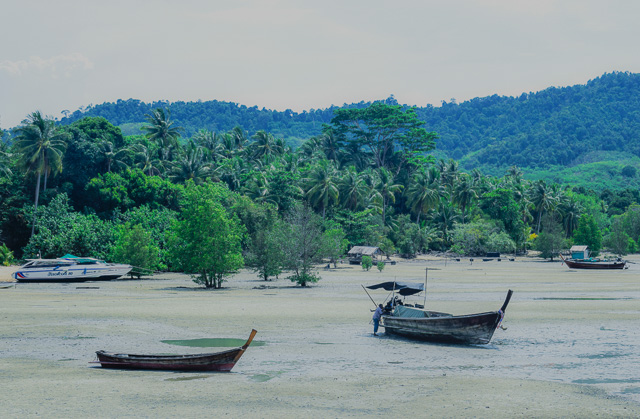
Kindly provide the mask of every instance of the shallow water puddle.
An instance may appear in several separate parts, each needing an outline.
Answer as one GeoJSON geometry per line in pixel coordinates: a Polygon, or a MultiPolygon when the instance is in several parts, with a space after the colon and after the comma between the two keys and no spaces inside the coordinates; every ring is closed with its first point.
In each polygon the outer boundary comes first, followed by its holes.
{"type": "MultiPolygon", "coordinates": [[[[160,342],[172,345],[203,348],[212,347],[242,347],[247,341],[243,339],[223,338],[199,338],[201,339],[179,340],[163,340],[160,342]]],[[[263,346],[267,343],[263,341],[255,341],[251,342],[251,346],[263,346]]]]}

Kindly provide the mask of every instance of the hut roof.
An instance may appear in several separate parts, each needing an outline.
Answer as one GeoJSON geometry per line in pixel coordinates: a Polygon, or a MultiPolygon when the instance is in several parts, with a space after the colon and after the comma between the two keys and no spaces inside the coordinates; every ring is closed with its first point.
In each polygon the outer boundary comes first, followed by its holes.
{"type": "Polygon", "coordinates": [[[570,248],[571,253],[572,252],[580,252],[584,251],[588,249],[588,246],[584,245],[575,245],[570,248]]]}
{"type": "Polygon", "coordinates": [[[376,254],[380,252],[380,250],[378,247],[362,246],[355,246],[349,250],[348,254],[357,254],[368,255],[372,255],[376,254]]]}

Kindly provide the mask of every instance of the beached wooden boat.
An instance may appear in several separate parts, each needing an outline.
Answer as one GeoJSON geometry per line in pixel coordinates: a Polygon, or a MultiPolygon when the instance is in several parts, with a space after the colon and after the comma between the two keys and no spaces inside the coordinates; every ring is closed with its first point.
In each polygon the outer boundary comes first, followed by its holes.
{"type": "Polygon", "coordinates": [[[560,255],[563,261],[569,268],[580,269],[624,269],[626,265],[626,261],[621,259],[614,260],[600,259],[595,258],[581,259],[565,259],[560,255]]]}
{"type": "Polygon", "coordinates": [[[244,353],[251,343],[257,332],[256,329],[252,330],[248,340],[242,347],[215,353],[192,354],[182,355],[149,355],[129,354],[111,353],[100,350],[96,352],[98,359],[96,363],[100,363],[103,368],[129,369],[167,370],[174,371],[216,371],[229,372],[244,353]]]}
{"type": "Polygon", "coordinates": [[[445,313],[430,311],[399,305],[395,307],[391,313],[382,316],[382,324],[387,334],[397,335],[420,340],[444,343],[467,344],[488,344],[504,317],[505,312],[513,292],[509,290],[503,305],[500,310],[491,312],[463,315],[453,315],[445,313]]]}

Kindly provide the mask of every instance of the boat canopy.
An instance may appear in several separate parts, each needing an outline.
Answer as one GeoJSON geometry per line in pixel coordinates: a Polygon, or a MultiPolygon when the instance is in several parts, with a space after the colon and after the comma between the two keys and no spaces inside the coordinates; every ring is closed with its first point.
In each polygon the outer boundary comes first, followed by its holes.
{"type": "Polygon", "coordinates": [[[59,259],[73,260],[75,263],[80,264],[95,264],[98,260],[94,258],[80,257],[74,255],[68,254],[67,254],[63,256],[59,259]]]}
{"type": "Polygon", "coordinates": [[[369,289],[379,289],[381,288],[387,291],[391,291],[395,290],[397,292],[401,295],[406,296],[416,294],[424,290],[424,283],[415,283],[399,282],[389,281],[366,287],[369,289]]]}

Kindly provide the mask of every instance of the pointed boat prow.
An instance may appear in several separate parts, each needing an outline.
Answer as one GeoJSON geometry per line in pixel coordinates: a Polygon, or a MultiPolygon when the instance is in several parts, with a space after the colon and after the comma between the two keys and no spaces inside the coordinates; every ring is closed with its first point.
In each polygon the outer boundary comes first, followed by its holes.
{"type": "Polygon", "coordinates": [[[500,310],[504,313],[510,301],[511,297],[513,293],[513,290],[509,289],[506,298],[503,305],[500,310]]]}
{"type": "Polygon", "coordinates": [[[247,350],[246,349],[251,343],[257,333],[257,330],[253,329],[252,330],[249,337],[247,341],[242,347],[243,350],[247,350]]]}

